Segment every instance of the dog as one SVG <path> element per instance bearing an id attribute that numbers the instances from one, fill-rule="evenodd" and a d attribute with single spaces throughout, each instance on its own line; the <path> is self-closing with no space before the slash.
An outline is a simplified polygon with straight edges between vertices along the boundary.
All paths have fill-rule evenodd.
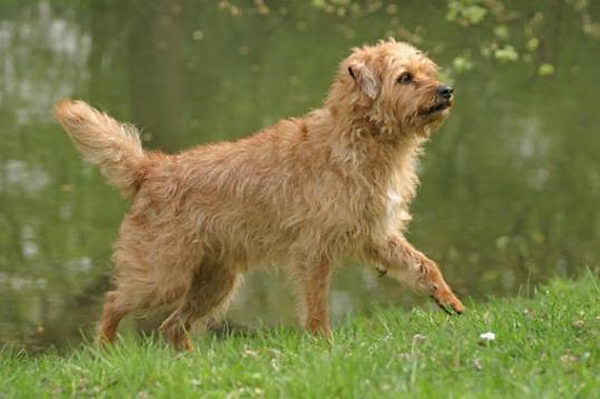
<path id="1" fill-rule="evenodd" d="M 312 333 L 331 336 L 328 307 L 328 292 L 334 267 L 346 258 L 354 258 L 429 295 L 448 313 L 462 314 L 464 307 L 445 281 L 436 263 L 412 246 L 403 234 L 410 219 L 408 207 L 419 183 L 415 166 L 424 144 L 447 117 L 454 102 L 453 87 L 438 81 L 436 64 L 414 46 L 392 39 L 354 49 L 341 64 L 322 107 L 299 118 L 286 119 L 253 135 L 238 140 L 204 145 L 173 155 L 143 150 L 138 132 L 133 126 L 121 123 L 81 101 L 63 100 L 55 106 L 55 115 L 86 160 L 99 167 L 104 176 L 131 201 L 131 207 L 120 228 L 113 259 L 115 265 L 114 290 L 106 294 L 99 330 L 100 342 L 114 342 L 120 320 L 129 313 L 151 314 L 161 309 L 171 311 L 159 328 L 171 343 L 178 349 L 193 349 L 188 333 L 194 323 L 202 324 L 226 310 L 244 272 L 258 265 L 283 264 L 294 278 L 303 325 Z"/>

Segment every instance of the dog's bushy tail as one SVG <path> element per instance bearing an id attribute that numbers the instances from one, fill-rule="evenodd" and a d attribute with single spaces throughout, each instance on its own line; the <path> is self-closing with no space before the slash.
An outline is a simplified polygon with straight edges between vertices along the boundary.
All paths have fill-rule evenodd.
<path id="1" fill-rule="evenodd" d="M 111 184 L 117 187 L 128 197 L 132 197 L 138 189 L 142 176 L 141 165 L 145 157 L 141 142 L 139 133 L 134 126 L 120 123 L 106 114 L 97 110 L 83 101 L 64 99 L 56 104 L 54 112 L 57 119 L 69 135 L 75 145 L 87 161 L 100 167 L 103 174 Z"/>

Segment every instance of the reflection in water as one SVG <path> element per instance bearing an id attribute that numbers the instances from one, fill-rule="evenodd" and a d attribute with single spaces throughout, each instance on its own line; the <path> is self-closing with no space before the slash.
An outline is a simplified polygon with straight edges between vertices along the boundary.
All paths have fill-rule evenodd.
<path id="1" fill-rule="evenodd" d="M 55 97 L 71 93 L 78 80 L 87 72 L 85 67 L 91 48 L 91 38 L 79 24 L 55 13 L 47 1 L 19 10 L 15 10 L 11 19 L 3 19 L 0 25 L 0 47 L 2 55 L 0 102 L 11 105 L 11 116 L 18 125 L 26 124 L 32 119 L 50 120 L 49 110 Z"/>
<path id="2" fill-rule="evenodd" d="M 127 205 L 78 155 L 50 114 L 51 105 L 62 96 L 82 97 L 143 128 L 146 145 L 176 151 L 198 143 L 239 137 L 287 116 L 297 115 L 320 105 L 336 65 L 352 46 L 385 36 L 390 20 L 384 9 L 367 17 L 339 19 L 298 1 L 285 8 L 259 12 L 220 10 L 210 1 L 160 0 L 152 3 L 107 1 L 71 4 L 27 1 L 0 6 L 0 132 L 0 331 L 0 342 L 40 345 L 61 344 L 80 338 L 79 328 L 89 332 L 98 318 L 101 296 L 109 287 L 111 245 Z M 526 62 L 508 65 L 482 63 L 466 75 L 455 75 L 458 103 L 448 123 L 434 138 L 421 165 L 423 185 L 415 204 L 410 239 L 440 262 L 451 283 L 463 295 L 511 294 L 552 276 L 577 274 L 585 265 L 598 266 L 600 171 L 598 156 L 600 115 L 590 108 L 598 95 L 590 82 L 596 81 L 600 42 L 581 36 L 577 18 L 566 14 L 558 34 L 553 29 L 543 38 L 544 55 L 556 65 L 556 76 L 539 79 Z M 229 317 L 237 324 L 293 324 L 293 299 L 280 271 L 251 273 L 233 306 Z M 331 297 L 333 315 L 338 321 L 351 312 L 368 312 L 374 304 L 396 305 L 421 300 L 399 286 L 353 264 L 338 272 Z M 468 41 L 471 33 L 442 22 L 446 15 L 432 0 L 403 5 L 410 32 L 424 25 L 430 41 L 422 43 L 442 65 L 450 65 L 456 44 Z"/>

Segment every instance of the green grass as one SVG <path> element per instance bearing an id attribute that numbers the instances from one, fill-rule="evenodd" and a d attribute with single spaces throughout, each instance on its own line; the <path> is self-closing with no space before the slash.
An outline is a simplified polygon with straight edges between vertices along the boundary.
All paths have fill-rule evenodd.
<path id="1" fill-rule="evenodd" d="M 451 318 L 442 313 L 422 310 L 405 311 L 390 309 L 378 311 L 373 316 L 348 320 L 336 329 L 334 342 L 311 337 L 293 329 L 262 330 L 251 336 L 232 336 L 221 339 L 213 337 L 196 338 L 198 350 L 191 354 L 178 354 L 156 340 L 126 339 L 112 349 L 100 350 L 88 345 L 70 351 L 66 354 L 50 353 L 31 355 L 7 349 L 0 353 L 0 397 L 26 397 L 37 398 L 63 396 L 125 397 L 294 397 L 311 398 L 344 397 L 356 398 L 437 397 L 599 397 L 600 389 L 600 291 L 598 279 L 590 274 L 574 282 L 557 281 L 537 290 L 533 298 L 494 299 L 484 303 L 471 304 L 465 316 Z M 482 344 L 478 335 L 490 331 L 497 335 L 494 341 Z"/>

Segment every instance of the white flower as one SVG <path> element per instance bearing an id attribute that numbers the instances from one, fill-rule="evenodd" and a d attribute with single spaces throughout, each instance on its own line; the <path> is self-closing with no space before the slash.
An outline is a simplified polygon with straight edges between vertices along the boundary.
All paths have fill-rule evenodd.
<path id="1" fill-rule="evenodd" d="M 486 332 L 481 334 L 480 333 L 479 339 L 482 341 L 487 343 L 488 342 L 494 341 L 496 338 L 496 337 L 495 333 L 491 332 Z"/>

